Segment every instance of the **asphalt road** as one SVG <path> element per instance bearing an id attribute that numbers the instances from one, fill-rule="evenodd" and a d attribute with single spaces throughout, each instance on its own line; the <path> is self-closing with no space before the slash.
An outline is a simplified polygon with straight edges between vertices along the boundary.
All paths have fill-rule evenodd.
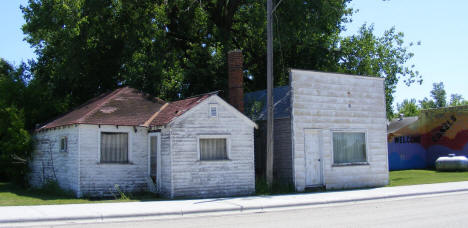
<path id="1" fill-rule="evenodd" d="M 300 208 L 259 213 L 253 213 L 189 217 L 153 220 L 139 221 L 132 221 L 112 223 L 83 224 L 52 226 L 69 228 L 82 227 L 109 227 L 113 228 L 130 227 L 134 228 L 153 227 L 168 227 L 172 228 L 187 227 L 261 227 L 275 228 L 279 227 L 283 228 L 304 227 L 406 227 L 468 227 L 468 193 L 457 193 L 453 194 L 444 194 L 420 197 L 368 201 L 318 206 L 306 208 Z"/>

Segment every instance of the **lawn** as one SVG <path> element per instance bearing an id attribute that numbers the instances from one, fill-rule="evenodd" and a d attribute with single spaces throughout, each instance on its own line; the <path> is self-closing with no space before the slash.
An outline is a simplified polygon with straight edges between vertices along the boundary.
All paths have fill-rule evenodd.
<path id="1" fill-rule="evenodd" d="M 408 185 L 427 184 L 434 183 L 451 182 L 464 181 L 468 181 L 468 172 L 439 172 L 431 170 L 404 170 L 400 171 L 390 171 L 390 182 L 388 186 L 401 186 Z"/>
<path id="2" fill-rule="evenodd" d="M 96 200 L 83 198 L 81 199 L 76 199 L 68 193 L 59 191 L 53 188 L 40 190 L 36 189 L 24 189 L 10 183 L 0 182 L 0 206 L 38 205 L 63 204 L 96 203 L 130 202 L 133 201 L 147 201 L 162 200 L 154 195 L 149 193 L 132 196 L 125 196 L 129 198 L 117 196 L 113 199 L 104 199 Z M 389 187 L 396 186 L 424 184 L 463 181 L 468 181 L 468 172 L 438 172 L 430 170 L 406 170 L 402 171 L 390 171 L 390 182 Z"/>
<path id="3" fill-rule="evenodd" d="M 145 194 L 141 194 L 136 196 L 125 196 L 129 198 L 124 200 L 121 196 L 116 196 L 115 199 L 102 199 L 98 200 L 82 198 L 80 199 L 75 198 L 69 193 L 58 191 L 55 189 L 50 190 L 28 189 L 21 188 L 11 183 L 0 182 L 0 206 L 11 206 L 34 205 L 66 204 L 95 203 L 102 203 L 125 202 L 138 201 L 161 200 L 154 195 L 149 193 Z"/>

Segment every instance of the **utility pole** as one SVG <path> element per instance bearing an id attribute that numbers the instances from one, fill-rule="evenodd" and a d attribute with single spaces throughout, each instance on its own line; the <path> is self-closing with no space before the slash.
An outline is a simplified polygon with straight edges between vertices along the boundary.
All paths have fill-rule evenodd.
<path id="1" fill-rule="evenodd" d="M 273 103 L 273 26 L 273 22 L 272 18 L 273 10 L 272 0 L 267 0 L 267 139 L 266 170 L 266 175 L 267 183 L 271 188 L 273 181 L 273 128 L 274 124 Z"/>

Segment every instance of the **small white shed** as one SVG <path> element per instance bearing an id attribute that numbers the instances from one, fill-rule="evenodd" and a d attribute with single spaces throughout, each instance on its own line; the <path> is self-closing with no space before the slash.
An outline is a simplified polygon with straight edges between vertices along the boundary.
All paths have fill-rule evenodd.
<path id="1" fill-rule="evenodd" d="M 178 101 L 168 103 L 128 87 L 124 87 L 93 99 L 69 113 L 37 129 L 35 136 L 37 142 L 31 165 L 30 183 L 37 187 L 49 181 L 57 181 L 61 187 L 72 191 L 78 196 L 106 196 L 114 194 L 119 189 L 125 192 L 134 192 L 155 190 L 167 197 L 202 197 L 247 195 L 255 192 L 254 153 L 254 129 L 257 125 L 214 93 L 205 94 Z"/>
<path id="2" fill-rule="evenodd" d="M 290 86 L 276 87 L 274 93 L 275 116 L 274 137 L 274 172 L 275 178 L 283 182 L 289 182 L 294 184 L 296 190 L 301 191 L 309 187 L 323 186 L 329 189 L 338 189 L 382 186 L 387 184 L 389 179 L 387 150 L 385 89 L 383 78 L 301 70 L 291 69 L 290 74 Z M 264 121 L 266 112 L 265 105 L 258 115 L 260 130 L 259 135 L 256 139 L 256 165 L 261 168 L 265 149 L 261 145 L 264 141 L 266 131 Z M 259 101 L 263 103 L 266 97 L 264 90 L 245 95 L 246 110 L 251 110 L 252 101 Z"/>

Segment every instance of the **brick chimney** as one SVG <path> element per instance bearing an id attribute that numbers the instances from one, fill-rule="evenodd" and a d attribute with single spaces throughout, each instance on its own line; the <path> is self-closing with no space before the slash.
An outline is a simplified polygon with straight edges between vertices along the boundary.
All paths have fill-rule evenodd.
<path id="1" fill-rule="evenodd" d="M 244 106 L 243 97 L 244 99 L 243 90 L 243 56 L 241 50 L 233 50 L 228 52 L 228 76 L 229 98 L 229 103 L 239 110 L 240 112 L 244 113 Z"/>

